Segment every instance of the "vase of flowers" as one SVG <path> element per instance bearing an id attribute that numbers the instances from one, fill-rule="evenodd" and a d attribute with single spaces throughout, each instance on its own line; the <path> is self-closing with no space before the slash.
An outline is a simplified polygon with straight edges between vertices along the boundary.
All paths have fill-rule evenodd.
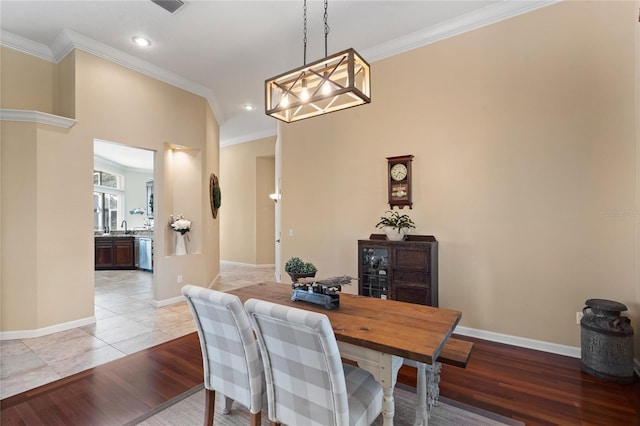
<path id="1" fill-rule="evenodd" d="M 191 221 L 185 219 L 183 215 L 182 214 L 175 216 L 171 215 L 169 225 L 176 233 L 176 241 L 174 255 L 187 255 L 186 244 L 185 239 L 189 240 L 187 234 L 190 230 L 191 225 Z"/>

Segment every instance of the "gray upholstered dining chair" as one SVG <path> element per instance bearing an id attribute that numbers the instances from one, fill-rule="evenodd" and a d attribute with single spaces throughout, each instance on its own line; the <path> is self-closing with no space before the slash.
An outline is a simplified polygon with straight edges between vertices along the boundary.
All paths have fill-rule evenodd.
<path id="1" fill-rule="evenodd" d="M 204 371 L 204 384 L 206 391 L 205 425 L 213 425 L 216 391 L 225 396 L 225 404 L 224 413 L 228 413 L 234 400 L 248 408 L 251 415 L 251 426 L 261 425 L 261 412 L 263 405 L 263 369 L 258 347 L 249 318 L 239 298 L 236 296 L 196 286 L 186 285 L 182 290 L 194 317 L 202 351 Z"/>
<path id="2" fill-rule="evenodd" d="M 251 318 L 261 351 L 265 374 L 267 390 L 268 414 L 271 424 L 335 426 L 352 426 L 369 425 L 381 414 L 383 393 L 381 386 L 370 373 L 357 367 L 342 363 L 334 332 L 326 315 L 249 298 L 245 303 L 245 307 Z"/>

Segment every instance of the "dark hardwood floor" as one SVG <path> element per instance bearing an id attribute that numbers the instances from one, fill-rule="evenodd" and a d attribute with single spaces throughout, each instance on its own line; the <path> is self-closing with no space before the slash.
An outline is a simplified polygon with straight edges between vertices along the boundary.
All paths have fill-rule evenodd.
<path id="1" fill-rule="evenodd" d="M 474 341 L 474 348 L 466 370 L 444 364 L 439 388 L 441 395 L 460 402 L 522 421 L 527 425 L 598 425 L 615 426 L 640 425 L 640 382 L 636 379 L 635 383 L 630 385 L 615 384 L 596 379 L 580 371 L 580 359 L 578 359 L 455 335 L 458 339 Z M 401 382 L 415 386 L 415 373 L 401 370 Z"/>
<path id="2" fill-rule="evenodd" d="M 0 403 L 1 425 L 45 425 L 49 426 L 66 425 L 123 425 L 162 403 L 186 391 L 203 382 L 202 358 L 197 333 L 191 334 L 134 354 L 133 354 L 17 395 L 3 399 Z"/>
<path id="3" fill-rule="evenodd" d="M 579 371 L 581 360 L 458 336 L 475 342 L 471 359 L 466 369 L 444 365 L 440 383 L 441 393 L 445 397 L 522 421 L 527 425 L 640 425 L 640 383 L 620 385 L 597 380 Z M 137 353 L 0 401 L 1 425 L 122 425 L 202 382 L 202 362 L 197 334 L 192 334 Z M 415 387 L 415 370 L 406 366 L 401 369 L 398 382 Z"/>

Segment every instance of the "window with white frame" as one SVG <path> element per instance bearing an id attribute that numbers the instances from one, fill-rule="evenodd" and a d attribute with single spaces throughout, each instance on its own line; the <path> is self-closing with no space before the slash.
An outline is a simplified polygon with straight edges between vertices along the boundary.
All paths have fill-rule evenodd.
<path id="1" fill-rule="evenodd" d="M 94 231 L 108 232 L 117 229 L 120 218 L 124 218 L 123 210 L 124 202 L 124 177 L 106 171 L 94 170 L 93 176 L 94 182 Z"/>

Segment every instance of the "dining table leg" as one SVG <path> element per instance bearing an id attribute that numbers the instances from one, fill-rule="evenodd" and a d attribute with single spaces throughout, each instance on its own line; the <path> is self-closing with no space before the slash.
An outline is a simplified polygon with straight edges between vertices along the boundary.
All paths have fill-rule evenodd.
<path id="1" fill-rule="evenodd" d="M 383 389 L 382 417 L 383 422 L 383 426 L 393 426 L 393 421 L 395 409 L 395 403 L 393 395 L 394 388 L 392 387 L 384 386 Z"/>
<path id="2" fill-rule="evenodd" d="M 439 397 L 439 386 L 441 367 L 440 361 L 433 364 L 428 364 L 416 362 L 417 374 L 417 402 L 414 426 L 427 426 L 429 422 L 429 417 L 431 409 L 436 405 Z"/>
<path id="3" fill-rule="evenodd" d="M 383 390 L 382 413 L 383 426 L 392 426 L 395 408 L 395 403 L 393 394 L 398 372 L 403 363 L 404 359 L 401 357 L 365 348 L 344 342 L 338 341 L 338 346 L 342 357 L 356 362 L 359 367 L 371 373 L 374 377 L 381 385 Z"/>
<path id="4" fill-rule="evenodd" d="M 418 361 L 416 364 L 417 371 L 416 394 L 417 403 L 414 426 L 424 426 L 428 425 L 428 416 L 429 414 L 427 410 L 427 389 L 426 368 L 426 364 Z"/>

